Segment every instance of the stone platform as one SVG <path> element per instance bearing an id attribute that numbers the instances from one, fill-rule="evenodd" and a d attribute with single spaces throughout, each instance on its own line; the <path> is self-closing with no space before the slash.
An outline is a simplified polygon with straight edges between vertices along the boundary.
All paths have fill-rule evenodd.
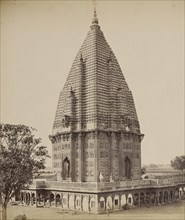
<path id="1" fill-rule="evenodd" d="M 142 205 L 152 206 L 166 204 L 175 202 L 176 200 L 185 198 L 185 174 L 181 175 L 178 175 L 167 178 L 159 179 L 141 180 L 114 182 L 61 182 L 57 181 L 35 180 L 28 190 L 22 191 L 20 198 L 23 204 L 47 207 L 51 206 L 60 207 L 64 210 L 73 210 L 86 212 L 99 213 L 103 213 L 109 210 L 120 210 L 126 207 L 133 206 L 144 206 Z"/>

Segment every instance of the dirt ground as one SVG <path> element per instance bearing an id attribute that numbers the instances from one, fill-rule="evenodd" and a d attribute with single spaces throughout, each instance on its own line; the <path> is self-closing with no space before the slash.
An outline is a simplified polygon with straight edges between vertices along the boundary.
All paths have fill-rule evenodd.
<path id="1" fill-rule="evenodd" d="M 25 214 L 29 220 L 57 220 L 61 219 L 65 220 L 66 219 L 70 220 L 77 219 L 82 220 L 80 219 L 101 220 L 106 219 L 106 220 L 110 219 L 113 220 L 115 219 L 132 220 L 184 220 L 185 218 L 185 200 L 181 200 L 176 203 L 162 206 L 152 207 L 146 208 L 148 207 L 132 208 L 134 209 L 120 211 L 104 214 L 97 215 L 93 214 L 79 213 L 63 211 L 59 208 L 37 208 L 33 207 L 15 206 L 9 206 L 8 209 L 8 220 L 13 220 L 15 216 Z"/>

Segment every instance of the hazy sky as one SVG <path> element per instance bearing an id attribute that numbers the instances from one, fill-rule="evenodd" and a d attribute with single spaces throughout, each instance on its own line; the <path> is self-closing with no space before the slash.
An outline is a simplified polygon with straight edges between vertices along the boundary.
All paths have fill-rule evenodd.
<path id="1" fill-rule="evenodd" d="M 153 1 L 97 1 L 96 6 L 100 25 L 105 37 L 115 54 L 128 84 L 133 94 L 142 132 L 145 134 L 142 144 L 142 163 L 146 164 L 155 163 L 169 163 L 174 156 L 184 154 L 184 1 Z M 43 143 L 48 146 L 51 153 L 51 146 L 48 136 L 51 132 L 60 91 L 61 91 L 75 57 L 90 27 L 93 11 L 92 1 L 22 1 L 1 1 L 1 119 L 2 123 L 25 124 L 37 128 L 39 136 L 43 139 Z"/>

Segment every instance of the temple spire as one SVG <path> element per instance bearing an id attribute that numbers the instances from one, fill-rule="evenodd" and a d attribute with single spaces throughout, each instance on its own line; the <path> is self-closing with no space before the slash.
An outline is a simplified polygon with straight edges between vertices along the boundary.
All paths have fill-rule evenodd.
<path id="1" fill-rule="evenodd" d="M 92 24 L 98 24 L 98 20 L 97 16 L 95 2 L 94 4 L 94 12 L 92 22 Z"/>

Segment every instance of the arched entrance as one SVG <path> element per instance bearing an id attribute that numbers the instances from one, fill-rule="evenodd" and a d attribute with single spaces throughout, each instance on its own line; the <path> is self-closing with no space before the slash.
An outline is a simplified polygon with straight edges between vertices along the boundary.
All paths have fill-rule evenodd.
<path id="1" fill-rule="evenodd" d="M 175 199 L 179 199 L 179 189 L 177 187 L 175 190 Z"/>
<path id="2" fill-rule="evenodd" d="M 170 194 L 170 200 L 172 203 L 173 199 L 173 191 L 171 189 Z"/>
<path id="3" fill-rule="evenodd" d="M 104 210 L 105 208 L 105 201 L 104 197 L 101 197 L 100 199 L 99 206 L 101 210 Z"/>
<path id="4" fill-rule="evenodd" d="M 51 200 L 49 202 L 51 206 L 54 205 L 54 195 L 55 194 L 51 193 L 49 199 Z"/>
<path id="5" fill-rule="evenodd" d="M 31 199 L 30 193 L 26 193 L 26 204 L 29 205 L 30 203 L 30 197 Z"/>
<path id="6" fill-rule="evenodd" d="M 108 196 L 106 204 L 106 209 L 108 209 L 108 210 L 112 209 L 112 197 L 110 196 Z"/>
<path id="7" fill-rule="evenodd" d="M 68 209 L 68 194 L 64 194 L 63 197 L 63 207 L 64 209 Z M 70 197 L 69 196 L 69 198 L 70 198 Z"/>
<path id="8" fill-rule="evenodd" d="M 155 204 L 156 200 L 156 194 L 157 193 L 153 192 L 152 191 L 150 199 L 151 203 L 151 204 Z"/>
<path id="9" fill-rule="evenodd" d="M 126 203 L 126 195 L 124 193 L 121 197 L 121 207 L 123 207 Z"/>
<path id="10" fill-rule="evenodd" d="M 114 198 L 114 209 L 119 209 L 119 196 L 117 194 Z"/>
<path id="11" fill-rule="evenodd" d="M 137 193 L 135 193 L 133 198 L 134 202 L 133 201 L 134 205 L 134 206 L 138 206 L 139 204 L 139 194 Z"/>
<path id="12" fill-rule="evenodd" d="M 25 193 L 21 192 L 21 197 L 20 195 L 21 199 L 21 203 L 23 204 L 24 200 L 24 194 Z"/>
<path id="13" fill-rule="evenodd" d="M 97 207 L 96 200 L 94 197 L 90 199 L 90 209 L 91 211 L 96 210 L 96 205 Z"/>
<path id="14" fill-rule="evenodd" d="M 142 193 L 140 193 L 140 206 L 144 205 L 145 203 L 145 195 L 142 191 Z"/>
<path id="15" fill-rule="evenodd" d="M 56 206 L 61 205 L 61 201 L 60 194 L 57 194 L 56 197 Z"/>
<path id="16" fill-rule="evenodd" d="M 64 161 L 63 159 L 63 179 L 69 178 L 70 174 L 70 159 L 69 161 L 68 157 L 65 157 Z"/>
<path id="17" fill-rule="evenodd" d="M 133 198 L 132 194 L 129 194 L 127 198 L 127 204 L 131 206 L 133 205 Z"/>
<path id="18" fill-rule="evenodd" d="M 69 197 L 69 209 L 74 210 L 75 208 L 75 204 L 73 203 L 75 203 L 74 199 L 74 195 L 72 193 Z"/>
<path id="19" fill-rule="evenodd" d="M 161 205 L 163 202 L 163 192 L 159 192 L 159 196 L 158 200 Z"/>
<path id="20" fill-rule="evenodd" d="M 83 201 L 83 211 L 88 212 L 89 210 L 89 200 L 88 196 L 84 196 Z"/>
<path id="21" fill-rule="evenodd" d="M 183 191 L 181 187 L 179 190 L 179 197 L 182 198 L 183 196 Z"/>
<path id="22" fill-rule="evenodd" d="M 150 204 L 150 193 L 148 191 L 146 194 L 146 203 L 145 201 L 146 204 Z"/>
<path id="23" fill-rule="evenodd" d="M 166 203 L 167 204 L 169 200 L 169 196 L 168 191 L 165 191 L 164 194 L 164 203 Z"/>
<path id="24" fill-rule="evenodd" d="M 129 179 L 131 178 L 131 162 L 129 158 L 127 156 L 124 161 L 124 166 L 125 164 L 124 168 L 125 166 L 125 177 Z"/>

